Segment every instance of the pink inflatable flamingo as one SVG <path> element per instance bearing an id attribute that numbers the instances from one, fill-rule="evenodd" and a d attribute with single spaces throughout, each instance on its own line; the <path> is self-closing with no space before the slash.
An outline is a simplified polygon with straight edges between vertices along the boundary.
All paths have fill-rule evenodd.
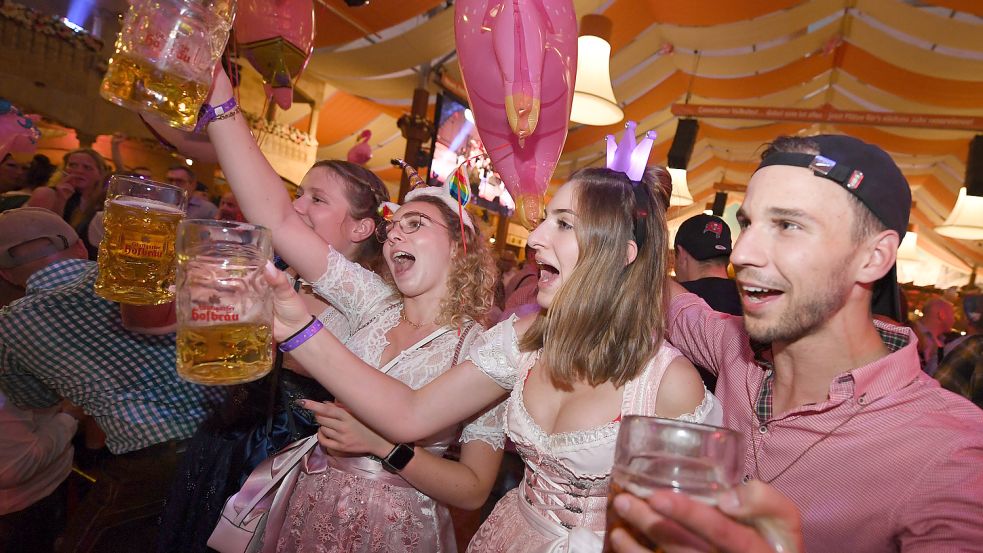
<path id="1" fill-rule="evenodd" d="M 288 109 L 292 103 L 294 82 L 306 66 L 313 49 L 314 27 L 313 5 L 311 0 L 238 0 L 238 11 L 234 25 L 236 42 L 244 55 L 263 77 L 267 96 L 272 96 L 281 108 Z"/>
<path id="2" fill-rule="evenodd" d="M 566 137 L 576 73 L 578 21 L 571 0 L 458 0 L 455 5 L 455 37 L 461 69 L 479 135 L 495 169 L 516 201 L 516 215 L 522 224 L 530 228 L 542 217 L 544 193 L 558 161 Z M 495 59 L 495 66 L 489 66 L 489 59 Z"/>
<path id="3" fill-rule="evenodd" d="M 372 149 L 368 142 L 372 135 L 371 130 L 365 129 L 357 136 L 356 143 L 347 153 L 347 160 L 352 163 L 363 165 L 371 159 L 372 155 Z"/>

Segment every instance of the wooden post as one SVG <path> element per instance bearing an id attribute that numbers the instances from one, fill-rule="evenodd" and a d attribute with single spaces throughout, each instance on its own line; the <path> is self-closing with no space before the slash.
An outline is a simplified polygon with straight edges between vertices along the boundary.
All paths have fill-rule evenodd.
<path id="1" fill-rule="evenodd" d="M 404 155 L 404 159 L 409 165 L 419 168 L 423 161 L 419 159 L 418 153 L 425 141 L 431 140 L 433 129 L 427 117 L 427 109 L 429 98 L 429 91 L 421 87 L 414 90 L 411 112 L 400 117 L 397 123 L 406 141 L 406 147 Z M 405 173 L 401 177 L 398 202 L 402 203 L 410 189 L 409 180 Z"/>

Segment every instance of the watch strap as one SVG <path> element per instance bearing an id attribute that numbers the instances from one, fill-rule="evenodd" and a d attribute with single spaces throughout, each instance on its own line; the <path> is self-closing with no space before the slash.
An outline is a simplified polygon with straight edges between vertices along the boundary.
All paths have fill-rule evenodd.
<path id="1" fill-rule="evenodd" d="M 405 444 L 401 443 L 395 445 L 388 455 L 380 461 L 384 468 L 391 473 L 397 473 L 403 470 L 413 458 L 415 454 L 415 446 L 412 444 Z"/>

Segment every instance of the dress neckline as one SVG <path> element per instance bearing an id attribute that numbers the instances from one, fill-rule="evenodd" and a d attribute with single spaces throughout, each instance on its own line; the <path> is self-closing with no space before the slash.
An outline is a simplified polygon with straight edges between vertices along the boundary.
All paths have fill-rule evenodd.
<path id="1" fill-rule="evenodd" d="M 628 396 L 629 386 L 633 386 L 640 377 L 633 379 L 626 383 L 622 391 L 621 409 L 618 418 L 612 421 L 583 429 L 550 433 L 545 431 L 541 425 L 535 420 L 526 408 L 524 391 L 526 379 L 537 361 L 542 350 L 539 350 L 533 355 L 523 377 L 517 380 L 516 385 L 517 404 L 523 417 L 527 420 L 532 430 L 544 445 L 551 446 L 556 441 L 572 436 L 615 430 L 620 426 L 620 421 L 625 409 L 625 401 Z M 648 364 L 645 369 L 648 370 Z"/>

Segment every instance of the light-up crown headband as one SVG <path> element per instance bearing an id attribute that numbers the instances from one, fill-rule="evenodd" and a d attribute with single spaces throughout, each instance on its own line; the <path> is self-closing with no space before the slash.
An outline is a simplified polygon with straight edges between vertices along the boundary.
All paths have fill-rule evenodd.
<path id="1" fill-rule="evenodd" d="M 616 143 L 614 135 L 606 136 L 607 148 L 607 168 L 624 173 L 632 183 L 632 187 L 635 199 L 635 208 L 633 216 L 633 232 L 636 244 L 640 247 L 645 241 L 647 227 L 646 220 L 649 213 L 649 202 L 645 198 L 643 186 L 639 186 L 645 173 L 650 153 L 656 137 L 656 131 L 647 131 L 642 141 L 636 144 L 635 130 L 637 126 L 636 121 L 628 121 L 621 143 Z"/>
<path id="2" fill-rule="evenodd" d="M 636 183 L 641 181 L 644 175 L 650 153 L 657 135 L 655 131 L 647 131 L 643 139 L 636 144 L 635 130 L 637 126 L 636 121 L 628 121 L 621 143 L 617 143 L 614 135 L 607 135 L 606 139 L 607 145 L 607 168 L 625 173 L 631 181 Z"/>
<path id="3" fill-rule="evenodd" d="M 405 195 L 404 202 L 409 202 L 424 196 L 434 198 L 439 200 L 445 204 L 455 213 L 459 216 L 463 225 L 474 231 L 475 230 L 473 222 L 469 214 L 458 201 L 452 196 L 449 185 L 446 183 L 442 186 L 427 186 L 413 167 L 401 159 L 393 159 L 392 163 L 402 168 L 407 175 L 411 184 L 412 190 Z"/>

